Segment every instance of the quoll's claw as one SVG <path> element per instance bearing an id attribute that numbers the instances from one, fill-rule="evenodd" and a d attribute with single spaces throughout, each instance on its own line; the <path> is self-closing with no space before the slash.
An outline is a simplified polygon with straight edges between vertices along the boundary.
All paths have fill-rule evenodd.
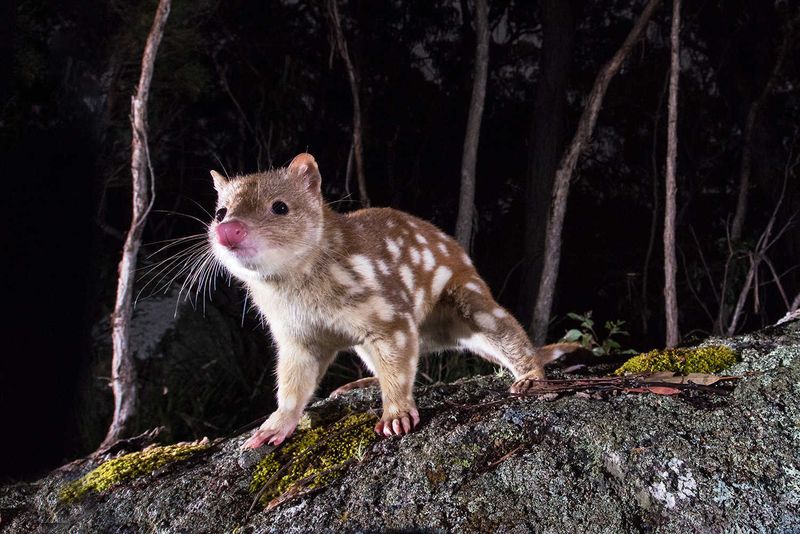
<path id="1" fill-rule="evenodd" d="M 393 435 L 404 435 L 410 433 L 418 425 L 420 420 L 418 410 L 413 409 L 406 413 L 392 418 L 382 419 L 375 425 L 375 429 L 376 433 L 389 437 Z"/>

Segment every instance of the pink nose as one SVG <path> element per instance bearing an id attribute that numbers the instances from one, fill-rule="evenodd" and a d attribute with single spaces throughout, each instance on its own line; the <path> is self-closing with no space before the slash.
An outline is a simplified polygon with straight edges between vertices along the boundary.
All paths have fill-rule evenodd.
<path id="1" fill-rule="evenodd" d="M 216 230 L 219 242 L 224 246 L 230 248 L 234 248 L 241 244 L 247 235 L 247 227 L 242 223 L 236 220 L 228 222 L 222 223 L 217 226 Z"/>

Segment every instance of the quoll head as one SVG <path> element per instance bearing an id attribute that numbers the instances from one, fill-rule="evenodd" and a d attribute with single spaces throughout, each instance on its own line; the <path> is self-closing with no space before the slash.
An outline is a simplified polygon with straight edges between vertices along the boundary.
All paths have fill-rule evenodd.
<path id="1" fill-rule="evenodd" d="M 319 248 L 323 233 L 323 202 L 320 191 L 321 179 L 318 167 L 312 155 L 304 153 L 295 157 L 288 167 L 250 175 L 227 178 L 215 171 L 211 171 L 218 197 L 216 210 L 209 228 L 209 240 L 216 258 L 236 277 L 246 281 L 285 276 L 303 267 L 313 252 Z"/>

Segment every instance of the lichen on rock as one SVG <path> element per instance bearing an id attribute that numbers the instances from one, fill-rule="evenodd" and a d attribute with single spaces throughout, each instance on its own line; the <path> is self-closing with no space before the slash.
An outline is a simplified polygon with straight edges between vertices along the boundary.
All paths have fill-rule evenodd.
<path id="1" fill-rule="evenodd" d="M 262 492 L 261 496 L 262 502 L 267 503 L 284 495 L 301 491 L 317 489 L 328 484 L 342 475 L 347 465 L 362 458 L 368 447 L 379 439 L 373 428 L 377 418 L 371 412 L 362 412 L 348 415 L 331 424 L 316 426 L 300 431 L 289 441 L 263 458 L 258 464 L 252 476 L 250 487 L 252 492 Z"/>
<path id="2" fill-rule="evenodd" d="M 101 493 L 120 483 L 150 474 L 166 465 L 185 460 L 210 447 L 210 442 L 206 439 L 200 442 L 188 443 L 181 443 L 165 446 L 151 446 L 141 451 L 130 453 L 105 461 L 85 475 L 63 486 L 59 492 L 59 499 L 64 502 L 73 502 L 83 497 L 90 492 Z"/>
<path id="3" fill-rule="evenodd" d="M 735 364 L 737 360 L 735 352 L 729 347 L 725 345 L 713 345 L 707 346 L 688 348 L 656 349 L 633 357 L 624 363 L 620 368 L 615 371 L 616 376 L 631 373 L 635 374 L 668 371 L 678 372 L 682 374 L 695 373 L 717 373 Z"/>

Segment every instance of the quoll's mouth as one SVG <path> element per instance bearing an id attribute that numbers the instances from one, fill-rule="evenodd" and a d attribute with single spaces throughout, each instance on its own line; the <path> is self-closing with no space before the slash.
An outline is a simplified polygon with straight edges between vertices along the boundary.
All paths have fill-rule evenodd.
<path id="1" fill-rule="evenodd" d="M 235 247 L 229 247 L 226 249 L 238 259 L 249 259 L 255 256 L 258 250 L 254 247 L 246 246 L 237 246 Z"/>

